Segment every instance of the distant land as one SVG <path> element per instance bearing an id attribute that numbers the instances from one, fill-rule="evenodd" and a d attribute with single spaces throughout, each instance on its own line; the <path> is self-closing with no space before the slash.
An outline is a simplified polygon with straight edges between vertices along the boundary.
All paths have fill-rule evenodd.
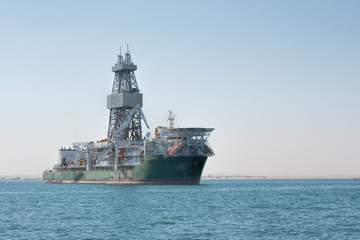
<path id="1" fill-rule="evenodd" d="M 359 180 L 360 182 L 360 174 L 356 176 L 346 175 L 339 175 L 341 174 L 335 175 L 258 175 L 260 176 L 252 175 L 210 175 L 212 174 L 203 176 L 202 177 L 203 180 L 215 180 L 238 179 L 348 179 Z M 13 180 L 42 180 L 42 176 L 40 175 L 0 175 L 0 181 Z"/>
<path id="2" fill-rule="evenodd" d="M 3 180 L 33 180 L 42 180 L 42 176 L 40 175 L 21 175 L 23 176 L 19 175 L 3 175 L 5 176 L 0 176 L 0 181 Z"/>
<path id="3" fill-rule="evenodd" d="M 343 175 L 339 174 L 325 175 L 307 175 L 303 174 L 297 175 L 284 175 L 286 174 L 280 175 L 282 174 L 276 175 L 257 175 L 259 176 L 253 175 L 222 175 L 218 174 L 220 175 L 212 175 L 202 176 L 202 179 L 359 179 L 360 181 L 360 174 L 356 176 L 352 175 Z"/>

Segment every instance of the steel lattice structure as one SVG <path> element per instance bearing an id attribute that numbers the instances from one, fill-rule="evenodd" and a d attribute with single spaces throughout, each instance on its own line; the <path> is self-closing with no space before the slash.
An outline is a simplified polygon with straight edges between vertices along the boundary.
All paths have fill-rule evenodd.
<path id="1" fill-rule="evenodd" d="M 214 154 L 212 149 L 207 140 L 211 132 L 215 129 L 211 128 L 177 128 L 173 129 L 170 129 L 170 134 L 168 137 L 169 143 L 170 141 L 171 146 L 167 149 L 166 156 L 213 156 Z"/>
<path id="2" fill-rule="evenodd" d="M 134 72 L 137 68 L 137 66 L 133 64 L 129 50 L 123 56 L 120 51 L 117 62 L 113 68 L 112 66 L 112 71 L 115 73 L 114 78 L 111 95 L 108 95 L 108 107 L 110 110 L 108 134 L 108 141 L 115 139 L 115 132 L 121 125 L 136 105 L 142 106 L 142 95 L 139 90 Z M 141 117 L 139 111 L 136 111 L 132 117 L 128 126 L 124 131 L 124 140 L 131 141 L 137 141 L 142 139 Z"/>

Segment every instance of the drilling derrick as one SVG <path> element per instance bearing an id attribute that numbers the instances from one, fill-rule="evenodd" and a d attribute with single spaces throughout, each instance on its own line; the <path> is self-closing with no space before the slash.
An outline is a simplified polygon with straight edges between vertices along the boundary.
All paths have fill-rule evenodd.
<path id="1" fill-rule="evenodd" d="M 131 112 L 135 109 L 135 111 L 130 118 L 128 123 L 123 131 L 122 138 L 121 140 L 130 141 L 137 141 L 142 140 L 141 113 L 140 115 L 141 108 L 135 108 L 137 105 L 141 107 L 143 106 L 143 99 L 137 84 L 134 72 L 137 68 L 137 66 L 133 64 L 129 50 L 123 56 L 120 51 L 117 62 L 111 69 L 115 73 L 114 78 L 111 95 L 107 95 L 107 107 L 110 111 L 108 134 L 108 141 L 114 140 L 116 134 L 116 130 L 120 128 Z"/>

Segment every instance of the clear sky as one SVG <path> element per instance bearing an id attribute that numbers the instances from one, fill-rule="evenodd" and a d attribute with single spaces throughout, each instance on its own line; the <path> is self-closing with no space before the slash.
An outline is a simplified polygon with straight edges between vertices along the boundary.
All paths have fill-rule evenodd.
<path id="1" fill-rule="evenodd" d="M 259 175 L 275 174 L 290 175 L 338 175 L 360 176 L 360 1 L 309 1 L 210 1 L 63 1 L 0 1 L 0 81 L 1 138 L 0 175 L 21 174 L 39 175 L 57 162 L 58 147 L 71 145 L 73 141 L 97 140 L 106 137 L 109 113 L 106 107 L 106 95 L 110 93 L 113 80 L 111 69 L 116 60 L 120 45 L 129 44 L 134 63 L 138 65 L 137 80 L 144 97 L 144 110 L 152 132 L 157 125 L 165 125 L 169 108 L 176 114 L 176 127 L 212 127 L 216 129 L 209 139 L 216 155 L 208 160 L 203 174 L 226 174 Z"/>

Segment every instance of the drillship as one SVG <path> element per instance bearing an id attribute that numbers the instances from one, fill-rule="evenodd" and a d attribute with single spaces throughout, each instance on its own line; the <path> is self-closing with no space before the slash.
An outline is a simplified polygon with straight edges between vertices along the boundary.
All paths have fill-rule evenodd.
<path id="1" fill-rule="evenodd" d="M 107 139 L 87 142 L 74 142 L 72 147 L 59 149 L 59 156 L 58 163 L 51 169 L 43 172 L 43 182 L 48 183 L 92 183 L 115 184 L 199 184 L 207 158 L 215 155 L 207 140 L 214 128 L 174 128 L 175 117 L 170 110 L 168 115 L 169 127 L 160 126 L 155 128 L 154 137 L 148 132 L 142 137 L 142 120 L 149 129 L 143 110 L 143 96 L 138 87 L 134 72 L 138 68 L 133 62 L 129 50 L 123 55 L 119 53 L 116 65 L 112 67 L 114 78 L 111 94 L 107 96 L 107 107 L 110 111 Z"/>

